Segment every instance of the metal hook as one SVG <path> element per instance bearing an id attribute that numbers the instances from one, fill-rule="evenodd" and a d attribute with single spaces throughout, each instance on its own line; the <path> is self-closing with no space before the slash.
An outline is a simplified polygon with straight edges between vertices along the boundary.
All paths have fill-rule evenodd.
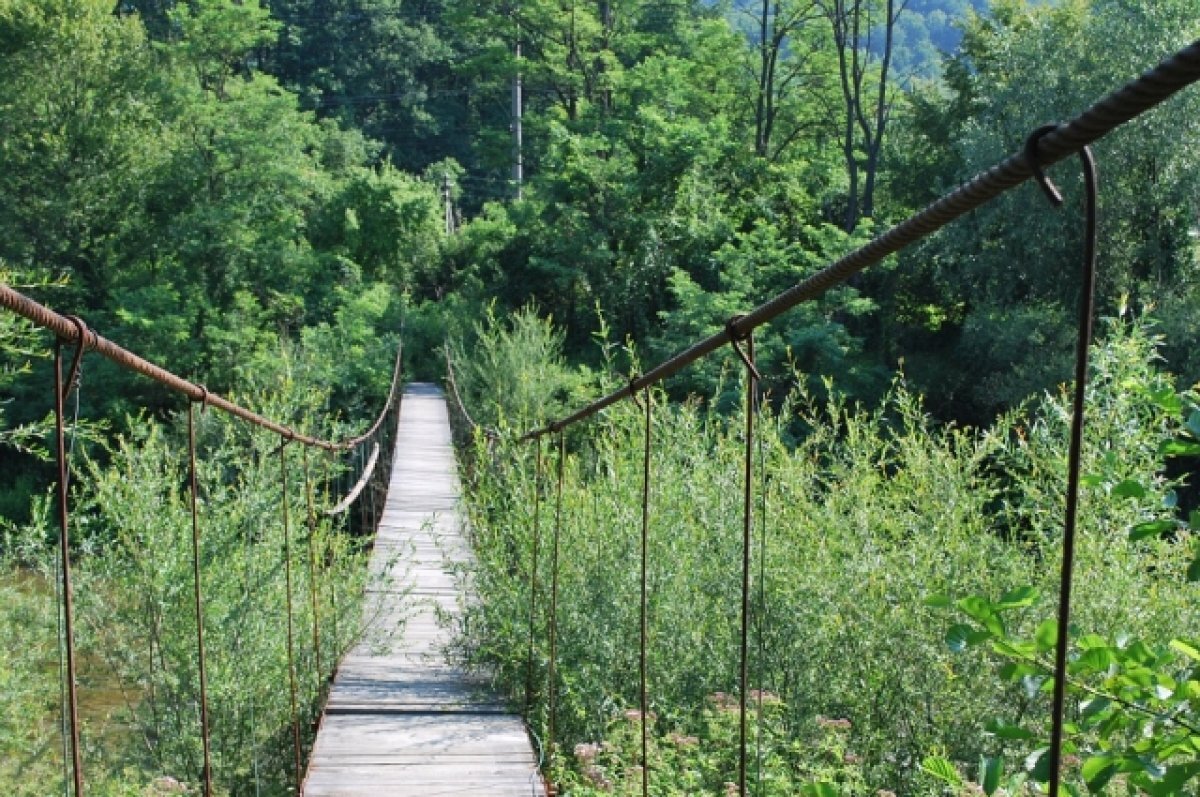
<path id="1" fill-rule="evenodd" d="M 81 379 L 80 372 L 82 357 L 86 349 L 90 348 L 87 343 L 89 329 L 86 323 L 78 316 L 72 315 L 66 317 L 76 326 L 78 333 L 78 340 L 69 371 L 69 374 L 63 386 L 63 396 L 64 402 L 71 392 L 79 388 Z"/>
<path id="2" fill-rule="evenodd" d="M 197 386 L 201 392 L 201 395 L 199 399 L 192 398 L 193 402 L 201 403 L 201 412 L 202 414 L 206 412 L 209 405 L 210 392 L 204 384 L 197 384 Z"/>
<path id="3" fill-rule="evenodd" d="M 638 396 L 638 392 L 636 388 L 636 382 L 641 378 L 640 375 L 630 375 L 628 383 L 628 391 L 630 397 L 638 407 L 640 410 L 644 411 L 645 407 L 641 400 Z"/>
<path id="4" fill-rule="evenodd" d="M 1057 207 L 1062 205 L 1064 200 L 1056 185 L 1046 176 L 1041 166 L 1038 151 L 1038 145 L 1042 137 L 1060 128 L 1058 124 L 1049 124 L 1038 128 L 1031 133 L 1026 140 L 1024 147 L 1024 157 L 1032 172 L 1034 178 L 1050 202 Z"/>
<path id="5" fill-rule="evenodd" d="M 738 321 L 745 317 L 744 315 L 735 315 L 726 322 L 725 328 L 732 347 L 756 381 L 762 381 L 762 377 L 755 364 L 745 350 L 741 347 L 740 342 L 749 339 L 750 333 L 739 334 L 736 325 Z"/>

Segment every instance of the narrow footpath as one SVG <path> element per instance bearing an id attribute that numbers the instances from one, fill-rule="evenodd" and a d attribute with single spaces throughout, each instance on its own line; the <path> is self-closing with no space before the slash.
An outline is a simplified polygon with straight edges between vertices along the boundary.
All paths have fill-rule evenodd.
<path id="1" fill-rule="evenodd" d="M 460 595 L 451 570 L 471 556 L 457 510 L 459 488 L 445 400 L 441 390 L 430 384 L 411 384 L 403 394 L 393 468 L 386 503 L 370 565 L 372 578 L 365 601 L 366 633 L 341 663 L 312 753 L 302 794 L 313 797 L 478 795 L 482 797 L 545 797 L 534 753 L 521 720 L 489 694 L 485 685 L 449 663 L 444 652 L 452 634 L 442 618 L 454 615 L 469 596 Z"/>

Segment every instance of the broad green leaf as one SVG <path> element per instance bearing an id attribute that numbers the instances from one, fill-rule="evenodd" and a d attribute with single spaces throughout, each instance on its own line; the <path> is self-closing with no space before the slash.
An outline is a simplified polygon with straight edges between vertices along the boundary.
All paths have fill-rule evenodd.
<path id="1" fill-rule="evenodd" d="M 1187 580 L 1193 582 L 1200 581 L 1200 553 L 1197 553 L 1197 555 L 1189 565 L 1187 572 Z"/>
<path id="2" fill-rule="evenodd" d="M 1026 756 L 1024 763 L 1025 768 L 1029 773 L 1031 778 L 1040 783 L 1044 783 L 1048 781 L 1050 768 L 1049 753 L 1049 747 L 1042 747 L 1035 750 Z"/>
<path id="3" fill-rule="evenodd" d="M 1004 762 L 1002 757 L 983 757 L 981 760 L 981 770 L 980 781 L 984 791 L 990 797 L 998 788 L 1003 772 Z"/>
<path id="4" fill-rule="evenodd" d="M 993 650 L 1000 655 L 1013 658 L 1029 658 L 1034 656 L 1037 651 L 1034 643 L 1030 642 L 1017 642 L 1002 640 L 997 640 L 992 643 Z"/>
<path id="5" fill-rule="evenodd" d="M 1185 426 L 1195 437 L 1200 438 L 1200 410 L 1193 410 L 1190 414 Z"/>
<path id="6" fill-rule="evenodd" d="M 1102 647 L 1094 647 L 1085 651 L 1076 659 L 1070 663 L 1069 668 L 1072 672 L 1104 672 L 1117 660 L 1112 648 Z"/>
<path id="7" fill-rule="evenodd" d="M 998 637 L 1006 636 L 1004 625 L 991 602 L 980 596 L 969 596 L 956 602 L 956 606 L 966 614 L 976 620 L 990 632 Z"/>
<path id="8" fill-rule="evenodd" d="M 949 649 L 954 652 L 960 652 L 971 646 L 990 638 L 990 633 L 966 624 L 955 624 L 946 632 L 945 641 Z"/>
<path id="9" fill-rule="evenodd" d="M 921 769 L 932 776 L 952 786 L 960 787 L 963 782 L 961 777 L 954 765 L 947 759 L 937 756 L 927 756 L 921 764 Z"/>
<path id="10" fill-rule="evenodd" d="M 1035 735 L 1030 731 L 1017 725 L 1008 724 L 998 719 L 992 719 L 985 726 L 985 731 L 999 738 L 1010 740 L 1026 740 L 1034 738 Z"/>
<path id="11" fill-rule="evenodd" d="M 1183 403 L 1177 392 L 1170 386 L 1163 387 L 1149 390 L 1148 393 L 1152 402 L 1170 414 L 1180 413 L 1183 409 Z"/>
<path id="12" fill-rule="evenodd" d="M 805 797 L 839 797 L 839 792 L 837 788 L 834 784 L 827 782 L 808 783 L 801 787 L 800 793 Z"/>
<path id="13" fill-rule="evenodd" d="M 1143 498 L 1147 494 L 1145 489 L 1137 480 L 1127 479 L 1114 486 L 1111 492 L 1113 496 L 1128 498 Z"/>
<path id="14" fill-rule="evenodd" d="M 1169 647 L 1196 661 L 1200 661 L 1200 649 L 1188 642 L 1178 639 L 1174 639 L 1169 642 Z"/>
<path id="15" fill-rule="evenodd" d="M 1038 651 L 1043 653 L 1053 650 L 1056 646 L 1058 634 L 1058 623 L 1056 619 L 1052 618 L 1040 623 L 1035 633 L 1035 643 Z"/>
<path id="16" fill-rule="evenodd" d="M 1093 698 L 1086 701 L 1082 704 L 1082 720 L 1087 721 L 1092 720 L 1106 710 L 1112 705 L 1110 700 L 1106 698 Z"/>
<path id="17" fill-rule="evenodd" d="M 1164 442 L 1160 447 L 1160 453 L 1165 456 L 1200 456 L 1200 443 L 1198 443 L 1182 440 L 1170 440 Z"/>
<path id="18" fill-rule="evenodd" d="M 995 606 L 995 610 L 1005 610 L 1026 607 L 1034 604 L 1040 597 L 1038 592 L 1033 586 L 1024 586 L 1006 593 Z"/>
<path id="19" fill-rule="evenodd" d="M 1137 541 L 1168 532 L 1176 530 L 1176 523 L 1171 520 L 1158 520 L 1140 523 L 1132 527 L 1129 533 L 1128 537 L 1130 541 Z"/>
<path id="20" fill-rule="evenodd" d="M 1081 773 L 1090 791 L 1094 793 L 1100 792 L 1117 772 L 1118 768 L 1110 756 L 1102 754 L 1090 757 L 1082 764 Z"/>
<path id="21" fill-rule="evenodd" d="M 941 594 L 934 594 L 927 597 L 924 601 L 924 605 L 934 608 L 948 608 L 953 604 L 947 595 Z"/>

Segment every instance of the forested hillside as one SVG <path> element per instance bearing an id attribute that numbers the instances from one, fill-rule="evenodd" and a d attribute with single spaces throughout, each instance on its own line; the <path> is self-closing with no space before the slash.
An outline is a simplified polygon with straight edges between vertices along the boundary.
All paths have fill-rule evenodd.
<path id="1" fill-rule="evenodd" d="M 394 348 L 403 337 L 408 376 L 440 381 L 454 352 L 466 403 L 483 424 L 514 433 L 626 379 L 826 265 L 1021 146 L 1034 128 L 1067 118 L 1200 35 L 1200 0 L 593 0 L 0 0 L 0 279 L 198 383 L 272 409 L 282 421 L 334 433 L 357 427 L 384 402 Z M 758 497 L 799 508 L 775 520 L 796 534 L 765 594 L 783 612 L 761 686 L 781 701 L 767 720 L 781 795 L 828 780 L 849 793 L 957 794 L 1040 735 L 1024 712 L 1043 699 L 1014 660 L 1010 690 L 981 695 L 998 670 L 991 658 L 955 659 L 943 647 L 1046 652 L 1041 609 L 1025 586 L 1045 592 L 1062 450 L 1062 384 L 1070 380 L 1079 287 L 1081 180 L 1072 162 L 1052 170 L 1068 206 L 1055 213 L 1034 186 L 1023 187 L 762 329 L 755 338 L 767 410 L 767 459 L 780 475 Z M 1188 90 L 1096 146 L 1101 177 L 1099 430 L 1087 475 L 1098 542 L 1120 539 L 1112 562 L 1097 556 L 1084 622 L 1114 639 L 1127 631 L 1161 646 L 1194 630 L 1196 564 L 1200 266 L 1200 91 Z M 84 606 L 94 668 L 109 649 L 105 621 L 148 625 L 161 657 L 184 656 L 186 621 L 160 626 L 152 607 L 174 605 L 182 558 L 165 517 L 182 519 L 181 473 L 147 458 L 182 443 L 181 401 L 97 358 L 85 359 L 73 434 L 83 579 L 104 597 Z M 712 649 L 729 631 L 693 614 L 696 591 L 716 601 L 727 585 L 713 565 L 738 553 L 704 536 L 734 505 L 724 471 L 701 469 L 694 495 L 679 486 L 700 462 L 735 460 L 742 366 L 726 351 L 667 381 L 655 401 L 676 403 L 659 430 L 676 445 L 664 507 L 693 549 L 674 552 L 689 572 L 661 571 L 663 624 L 689 628 L 690 637 L 659 657 L 662 754 L 695 775 L 694 794 L 720 786 L 731 727 L 721 697 L 733 661 Z M 49 338 L 0 311 L 0 592 L 0 631 L 36 653 L 25 661 L 1 655 L 0 792 L 43 794 L 25 773 L 54 777 L 57 697 L 37 676 L 53 667 L 57 615 L 34 600 L 52 587 Z M 633 582 L 588 581 L 587 565 L 614 567 L 596 541 L 628 524 L 635 418 L 618 414 L 608 427 L 571 439 L 568 534 L 583 548 L 566 621 L 578 631 L 564 730 L 572 741 L 609 740 L 603 765 L 632 779 L 629 729 L 613 720 L 631 697 L 610 675 L 633 664 L 590 632 L 624 615 L 593 616 Z M 521 451 L 476 437 L 470 461 L 486 603 L 463 650 L 517 697 L 525 595 L 510 579 L 538 490 Z M 196 739 L 159 744 L 160 722 L 191 711 L 187 688 L 151 671 L 151 697 L 112 714 L 145 736 L 143 750 L 93 749 L 113 794 L 135 794 L 160 774 L 194 782 Z M 212 497 L 233 519 L 215 531 L 213 561 L 230 565 L 245 522 L 270 489 L 261 464 L 272 441 L 248 437 L 249 453 L 235 453 L 235 432 L 210 420 L 201 435 L 229 460 L 212 478 L 245 490 Z M 224 720 L 251 745 L 226 761 L 230 793 L 285 793 L 285 730 L 235 712 Z M 283 668 L 269 621 L 223 640 L 228 671 L 258 692 L 269 724 L 283 716 L 266 676 L 235 670 L 256 655 L 267 673 Z M 557 774 L 585 794 L 602 790 L 587 749 Z M 277 574 L 267 557 L 238 566 L 275 601 Z M 1113 720 L 1096 754 L 1155 731 Z M 1154 749 L 1148 768 L 1198 752 L 1195 726 L 1178 750 Z M 116 650 L 107 670 L 141 678 L 138 651 Z M 1196 716 L 1186 685 L 1157 715 Z M 360 584 L 349 559 L 330 590 L 349 596 Z M 965 618 L 948 616 L 970 595 L 999 601 Z M 233 624 L 243 595 L 231 587 L 216 603 Z M 881 638 L 894 667 L 871 660 L 868 640 Z M 1020 617 L 996 634 L 989 620 L 1012 610 Z M 691 759 L 696 732 L 717 752 Z M 1127 767 L 1116 781 L 1133 793 L 1143 787 Z M 342 537 L 323 524 L 320 543 L 336 550 Z"/>

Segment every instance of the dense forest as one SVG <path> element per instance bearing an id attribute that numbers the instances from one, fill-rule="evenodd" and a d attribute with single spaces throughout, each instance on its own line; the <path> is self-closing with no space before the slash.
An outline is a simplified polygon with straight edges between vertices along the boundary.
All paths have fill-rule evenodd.
<path id="1" fill-rule="evenodd" d="M 409 377 L 442 380 L 453 352 L 470 413 L 487 426 L 514 433 L 615 385 L 822 267 L 1019 147 L 1034 128 L 1067 118 L 1200 35 L 1198 0 L 737 0 L 420 0 L 0 0 L 0 279 L 173 371 L 316 432 L 353 429 L 382 405 L 401 338 Z M 1038 622 L 1050 613 L 1044 558 L 1057 555 L 1053 515 L 1077 313 L 1081 180 L 1070 163 L 1053 169 L 1068 206 L 1056 213 L 1027 185 L 762 329 L 756 339 L 772 478 L 757 488 L 795 538 L 763 593 L 780 623 L 757 683 L 776 697 L 757 733 L 770 740 L 767 795 L 833 784 L 843 793 L 961 794 L 971 779 L 994 792 L 1044 735 L 1027 717 L 1044 698 L 1029 659 L 1045 652 Z M 1097 144 L 1102 187 L 1095 429 L 1087 473 L 1093 536 L 1119 552 L 1095 560 L 1082 621 L 1100 638 L 1145 637 L 1146 652 L 1179 642 L 1172 660 L 1106 642 L 1109 670 L 1135 664 L 1162 675 L 1151 724 L 1137 724 L 1112 708 L 1081 709 L 1079 755 L 1105 756 L 1072 787 L 1194 795 L 1200 765 L 1195 686 L 1197 491 L 1200 265 L 1200 92 L 1189 90 Z M 168 532 L 183 515 L 180 472 L 159 460 L 183 438 L 181 403 L 146 381 L 87 358 L 74 411 L 82 579 L 108 598 L 81 607 L 95 671 L 149 685 L 111 714 L 122 729 L 91 750 L 114 794 L 136 794 L 160 775 L 194 782 L 197 739 L 163 729 L 191 709 L 183 679 L 143 670 L 136 651 L 111 650 L 110 621 L 151 634 L 150 650 L 185 667 L 181 552 Z M 729 597 L 713 564 L 739 555 L 703 533 L 737 525 L 729 498 L 743 382 L 734 353 L 704 361 L 661 386 L 669 484 L 661 510 L 695 544 L 661 572 L 660 622 L 700 636 L 657 654 L 661 794 L 721 794 L 730 728 L 720 699 L 733 663 L 715 649 L 730 629 L 707 624 L 687 596 Z M 38 601 L 55 583 L 49 498 L 50 339 L 0 312 L 0 551 L 3 593 L 0 714 L 0 791 L 35 794 L 56 774 L 57 688 L 38 679 L 53 667 L 56 612 Z M 573 742 L 610 740 L 600 761 L 589 748 L 557 776 L 583 793 L 626 788 L 629 684 L 612 680 L 633 665 L 586 631 L 635 627 L 611 600 L 633 584 L 599 581 L 603 535 L 632 524 L 637 418 L 620 414 L 571 439 L 570 531 L 596 561 L 576 560 L 567 732 Z M 529 451 L 463 431 L 486 607 L 462 649 L 516 695 L 523 652 L 512 551 L 528 544 Z M 260 716 L 226 715 L 227 735 L 249 741 L 222 761 L 223 789 L 285 791 L 287 748 L 267 674 L 283 667 L 269 621 L 219 641 L 229 689 L 258 689 Z M 229 519 L 212 533 L 212 560 L 232 563 L 248 516 L 270 490 L 263 461 L 271 443 L 207 418 L 200 429 Z M 271 575 L 271 529 L 212 609 L 223 619 L 241 616 L 255 569 Z M 333 589 L 348 624 L 360 578 L 348 549 Z M 691 494 L 672 482 L 707 461 Z M 325 524 L 319 545 L 357 548 Z M 144 490 L 123 489 L 121 474 L 137 473 Z M 699 737 L 705 754 L 667 740 Z M 850 553 L 875 550 L 873 570 Z M 1134 749 L 1138 735 L 1168 743 Z"/>

